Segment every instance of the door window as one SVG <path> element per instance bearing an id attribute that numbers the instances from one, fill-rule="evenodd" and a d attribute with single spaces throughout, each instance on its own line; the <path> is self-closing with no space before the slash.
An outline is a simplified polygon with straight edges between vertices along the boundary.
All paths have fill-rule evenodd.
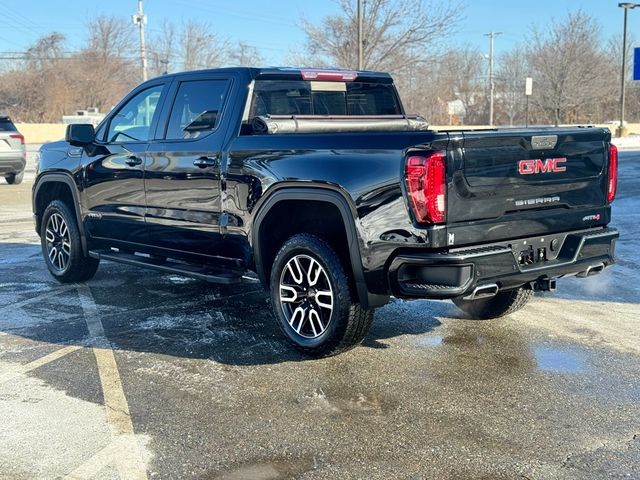
<path id="1" fill-rule="evenodd" d="M 107 141 L 111 143 L 118 143 L 140 141 L 148 141 L 151 136 L 151 127 L 159 111 L 157 107 L 161 96 L 164 85 L 158 85 L 149 88 L 138 93 L 125 104 L 111 119 L 108 132 Z"/>
<path id="2" fill-rule="evenodd" d="M 224 79 L 211 79 L 207 80 L 184 81 L 179 86 L 169 120 L 165 139 L 194 139 L 199 138 L 215 130 L 220 123 L 221 111 L 228 91 L 229 81 Z"/>

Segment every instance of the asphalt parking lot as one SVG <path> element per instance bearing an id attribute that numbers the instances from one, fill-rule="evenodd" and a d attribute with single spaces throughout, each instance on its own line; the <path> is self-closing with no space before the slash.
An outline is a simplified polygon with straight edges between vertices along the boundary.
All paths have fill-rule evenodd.
<path id="1" fill-rule="evenodd" d="M 32 225 L 30 203 L 32 172 L 21 186 L 0 185 L 0 479 L 112 478 L 281 479 L 381 479 L 402 478 L 545 479 L 640 478 L 640 259 L 640 152 L 621 153 L 619 194 L 614 208 L 615 224 L 621 231 L 617 265 L 594 278 L 559 280 L 557 293 L 538 295 L 526 309 L 504 320 L 468 321 L 450 302 L 394 301 L 377 312 L 372 330 L 362 346 L 337 357 L 312 361 L 293 352 L 281 338 L 265 294 L 255 282 L 225 289 L 184 278 L 103 262 L 95 278 L 84 285 L 60 285 L 48 275 Z"/>

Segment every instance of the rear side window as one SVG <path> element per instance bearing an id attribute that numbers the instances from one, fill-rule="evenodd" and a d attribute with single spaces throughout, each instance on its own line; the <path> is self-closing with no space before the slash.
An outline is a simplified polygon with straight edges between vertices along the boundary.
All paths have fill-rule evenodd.
<path id="1" fill-rule="evenodd" d="M 357 116 L 398 115 L 402 113 L 399 101 L 393 85 L 380 83 L 358 82 L 328 82 L 310 81 L 256 80 L 250 113 L 250 117 L 269 115 L 342 115 Z"/>
<path id="2" fill-rule="evenodd" d="M 192 139 L 199 138 L 215 130 L 221 122 L 221 111 L 225 101 L 230 81 L 223 79 L 211 79 L 209 80 L 198 80 L 181 82 L 172 108 L 165 139 Z"/>
<path id="3" fill-rule="evenodd" d="M 13 132 L 17 131 L 16 127 L 10 119 L 6 117 L 0 117 L 0 132 Z"/>

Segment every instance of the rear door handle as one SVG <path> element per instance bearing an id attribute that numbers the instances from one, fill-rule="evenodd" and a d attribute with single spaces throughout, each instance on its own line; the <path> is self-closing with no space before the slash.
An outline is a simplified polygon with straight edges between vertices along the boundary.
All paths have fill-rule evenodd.
<path id="1" fill-rule="evenodd" d="M 134 155 L 129 155 L 125 161 L 125 163 L 129 166 L 136 166 L 142 164 L 142 159 Z"/>
<path id="2" fill-rule="evenodd" d="M 218 161 L 217 157 L 206 157 L 204 156 L 197 159 L 193 162 L 194 166 L 196 166 L 200 168 L 204 168 L 213 167 L 218 165 Z"/>

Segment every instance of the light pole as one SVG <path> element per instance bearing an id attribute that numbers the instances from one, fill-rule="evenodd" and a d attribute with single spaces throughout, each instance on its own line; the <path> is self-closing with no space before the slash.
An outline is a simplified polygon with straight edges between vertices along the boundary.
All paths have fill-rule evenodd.
<path id="1" fill-rule="evenodd" d="M 137 14 L 132 15 L 133 23 L 138 25 L 139 29 L 140 45 L 140 55 L 142 70 L 142 75 L 143 81 L 147 81 L 147 60 L 145 42 L 144 26 L 146 23 L 146 16 L 143 12 L 142 0 L 138 0 L 138 10 Z"/>
<path id="2" fill-rule="evenodd" d="M 625 135 L 624 119 L 625 115 L 625 101 L 626 79 L 626 67 L 627 33 L 627 22 L 628 10 L 638 7 L 640 7 L 640 4 L 637 4 L 629 2 L 618 3 L 619 7 L 624 9 L 623 45 L 622 52 L 621 90 L 620 103 L 620 124 L 616 136 L 621 137 Z"/>
<path id="3" fill-rule="evenodd" d="M 358 53 L 358 70 L 363 70 L 364 66 L 363 43 L 363 32 L 364 0 L 357 0 L 357 31 Z"/>
<path id="4" fill-rule="evenodd" d="M 490 38 L 489 68 L 489 84 L 490 94 L 489 117 L 489 125 L 493 127 L 494 119 L 494 88 L 495 88 L 493 75 L 494 57 L 494 38 L 503 32 L 490 32 L 484 35 Z"/>

